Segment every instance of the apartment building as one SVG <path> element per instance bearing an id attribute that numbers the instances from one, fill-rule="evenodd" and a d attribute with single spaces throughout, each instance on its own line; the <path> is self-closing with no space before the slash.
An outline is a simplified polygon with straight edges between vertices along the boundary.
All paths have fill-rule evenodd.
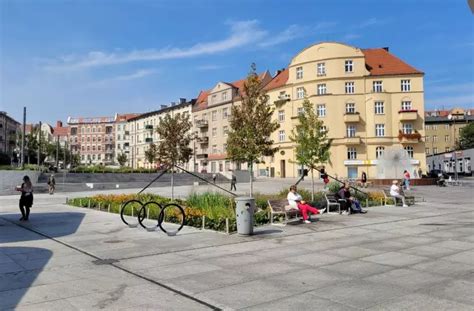
<path id="1" fill-rule="evenodd" d="M 158 143 L 160 138 L 159 137 L 155 130 L 160 121 L 165 115 L 169 114 L 173 116 L 177 114 L 187 114 L 191 116 L 191 112 L 192 106 L 195 100 L 188 101 L 184 98 L 180 98 L 179 103 L 172 103 L 168 106 L 162 104 L 160 109 L 142 114 L 128 119 L 127 124 L 127 131 L 130 135 L 123 145 L 124 148 L 129 149 L 130 166 L 134 168 L 152 168 L 156 167 L 157 163 L 150 163 L 146 160 L 145 153 L 151 143 Z M 187 163 L 185 168 L 189 168 Z"/>
<path id="2" fill-rule="evenodd" d="M 117 158 L 120 154 L 124 154 L 127 156 L 127 160 L 124 166 L 131 166 L 130 147 L 130 132 L 128 123 L 128 119 L 129 120 L 140 115 L 136 113 L 130 114 L 117 114 L 115 120 L 115 151 L 116 149 L 115 156 L 115 163 L 118 163 Z"/>
<path id="3" fill-rule="evenodd" d="M 378 175 L 376 165 L 387 149 L 404 149 L 409 156 L 412 169 L 426 169 L 424 122 L 423 73 L 390 53 L 388 48 L 362 49 L 344 44 L 331 42 L 323 42 L 305 48 L 292 59 L 287 69 L 280 71 L 266 87 L 271 103 L 275 104 L 274 118 L 280 122 L 281 127 L 274 133 L 272 138 L 280 149 L 273 157 L 266 157 L 264 165 L 259 165 L 259 172 L 272 177 L 298 177 L 300 168 L 296 162 L 294 151 L 295 147 L 289 138 L 296 124 L 298 114 L 302 112 L 302 102 L 307 99 L 314 104 L 314 108 L 333 142 L 331 149 L 331 162 L 325 166 L 329 174 L 347 178 L 359 178 L 363 170 L 371 178 L 383 177 Z"/>
<path id="4" fill-rule="evenodd" d="M 63 122 L 59 120 L 56 123 L 56 125 L 53 129 L 53 138 L 55 143 L 59 142 L 59 145 L 64 148 L 64 147 L 68 148 L 69 134 L 69 127 L 67 126 L 63 126 Z"/>
<path id="5" fill-rule="evenodd" d="M 73 154 L 80 154 L 80 163 L 88 165 L 109 165 L 114 164 L 115 154 L 115 136 L 114 129 L 115 117 L 68 117 L 67 122 L 70 128 L 70 135 L 69 139 L 70 149 Z"/>
<path id="6" fill-rule="evenodd" d="M 449 152 L 455 149 L 456 144 L 459 140 L 459 135 L 462 128 L 474 121 L 474 110 L 468 109 L 455 108 L 451 110 L 445 110 L 425 111 L 425 130 L 426 136 L 425 141 L 426 155 L 431 155 L 440 153 Z"/>
<path id="7" fill-rule="evenodd" d="M 221 173 L 228 176 L 230 171 L 236 169 L 246 169 L 246 164 L 234 163 L 227 159 L 226 148 L 227 135 L 230 128 L 229 122 L 232 106 L 237 105 L 241 103 L 244 88 L 245 78 L 231 83 L 220 81 L 210 90 L 201 91 L 192 109 L 193 119 L 193 129 L 195 140 L 193 145 L 194 151 L 194 171 L 201 172 Z M 264 86 L 273 79 L 267 70 L 259 75 L 260 80 Z"/>
<path id="8" fill-rule="evenodd" d="M 12 157 L 15 149 L 17 145 L 17 135 L 20 130 L 20 123 L 15 120 L 11 117 L 4 111 L 0 111 L 0 152 L 5 153 Z"/>

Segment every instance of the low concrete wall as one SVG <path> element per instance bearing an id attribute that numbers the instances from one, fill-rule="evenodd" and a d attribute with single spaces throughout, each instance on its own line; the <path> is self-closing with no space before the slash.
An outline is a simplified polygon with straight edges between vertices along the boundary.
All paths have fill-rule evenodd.
<path id="1" fill-rule="evenodd" d="M 0 193 L 5 192 L 13 190 L 16 186 L 21 185 L 23 177 L 25 175 L 29 176 L 34 186 L 38 181 L 39 176 L 41 172 L 35 171 L 24 171 L 4 170 L 0 170 Z"/>
<path id="2" fill-rule="evenodd" d="M 436 179 L 434 178 L 423 178 L 421 179 L 411 179 L 410 181 L 410 185 L 420 186 L 427 185 L 436 185 Z M 388 186 L 392 185 L 392 181 L 395 179 L 369 179 L 369 180 L 373 185 L 378 186 Z"/>

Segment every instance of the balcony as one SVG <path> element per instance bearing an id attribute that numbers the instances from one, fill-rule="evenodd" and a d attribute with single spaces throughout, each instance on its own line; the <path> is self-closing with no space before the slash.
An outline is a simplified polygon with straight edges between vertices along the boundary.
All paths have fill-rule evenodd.
<path id="1" fill-rule="evenodd" d="M 208 126 L 208 121 L 203 119 L 199 120 L 197 120 L 196 123 L 196 127 L 199 128 L 207 128 Z"/>
<path id="2" fill-rule="evenodd" d="M 290 94 L 285 94 L 278 96 L 278 99 L 274 101 L 275 106 L 279 107 L 283 106 L 286 102 L 290 101 Z"/>
<path id="3" fill-rule="evenodd" d="M 145 125 L 145 129 L 148 130 L 153 130 L 153 125 Z"/>
<path id="4" fill-rule="evenodd" d="M 125 131 L 125 135 L 130 135 L 130 131 Z"/>
<path id="5" fill-rule="evenodd" d="M 399 131 L 398 138 L 401 143 L 417 143 L 421 141 L 421 134 L 416 131 L 413 133 L 403 133 L 400 129 Z"/>
<path id="6" fill-rule="evenodd" d="M 208 144 L 209 141 L 209 137 L 207 136 L 200 136 L 202 137 L 197 137 L 197 142 L 203 144 Z"/>
<path id="7" fill-rule="evenodd" d="M 343 142 L 346 145 L 356 145 L 361 144 L 361 138 L 359 136 L 356 136 L 352 137 L 344 137 Z"/>
<path id="8" fill-rule="evenodd" d="M 344 116 L 344 122 L 349 123 L 355 122 L 359 122 L 360 120 L 360 114 L 357 112 L 353 113 L 345 113 Z"/>
<path id="9" fill-rule="evenodd" d="M 197 159 L 206 159 L 208 158 L 208 154 L 206 153 L 197 153 L 196 156 Z"/>
<path id="10" fill-rule="evenodd" d="M 153 143 L 153 138 L 145 138 L 145 143 Z"/>
<path id="11" fill-rule="evenodd" d="M 399 117 L 401 121 L 415 121 L 417 118 L 417 110 L 400 110 L 399 113 Z"/>

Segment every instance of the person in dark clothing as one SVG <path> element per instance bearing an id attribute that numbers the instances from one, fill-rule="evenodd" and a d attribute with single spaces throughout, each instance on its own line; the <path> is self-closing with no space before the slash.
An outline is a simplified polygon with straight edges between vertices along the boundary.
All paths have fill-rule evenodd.
<path id="1" fill-rule="evenodd" d="M 345 210 L 346 208 L 348 214 L 351 214 L 351 212 L 362 213 L 366 213 L 366 211 L 362 210 L 360 203 L 356 198 L 351 195 L 349 185 L 348 183 L 344 183 L 343 187 L 340 188 L 337 194 L 337 197 L 342 201 L 339 203 L 345 203 Z"/>
<path id="2" fill-rule="evenodd" d="M 237 190 L 236 187 L 237 179 L 234 173 L 232 173 L 231 182 L 231 187 L 230 189 L 231 191 L 234 190 L 236 191 Z"/>
<path id="3" fill-rule="evenodd" d="M 54 174 L 51 174 L 49 178 L 47 183 L 49 187 L 49 193 L 50 195 L 54 194 L 56 181 L 55 180 Z"/>
<path id="4" fill-rule="evenodd" d="M 362 172 L 361 179 L 362 188 L 363 187 L 367 187 L 367 176 L 365 172 Z"/>
<path id="5" fill-rule="evenodd" d="M 33 187 L 30 179 L 29 176 L 24 176 L 22 185 L 17 187 L 16 190 L 21 192 L 21 194 L 19 202 L 19 206 L 22 216 L 19 221 L 28 221 L 30 212 L 30 208 L 32 207 L 33 203 Z"/>

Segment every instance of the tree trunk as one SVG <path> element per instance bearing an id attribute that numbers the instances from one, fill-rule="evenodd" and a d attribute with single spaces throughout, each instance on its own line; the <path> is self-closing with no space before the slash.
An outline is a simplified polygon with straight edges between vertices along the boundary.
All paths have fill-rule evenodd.
<path id="1" fill-rule="evenodd" d="M 251 163 L 248 165 L 250 165 L 249 169 L 250 173 L 250 197 L 254 196 L 253 195 L 253 162 L 249 162 Z"/>
<path id="2" fill-rule="evenodd" d="M 171 175 L 171 199 L 174 200 L 174 165 L 172 166 Z"/>
<path id="3" fill-rule="evenodd" d="M 313 203 L 314 201 L 314 191 L 315 193 L 314 184 L 314 173 L 313 169 L 311 169 L 311 173 L 312 185 L 312 190 L 311 199 Z"/>

